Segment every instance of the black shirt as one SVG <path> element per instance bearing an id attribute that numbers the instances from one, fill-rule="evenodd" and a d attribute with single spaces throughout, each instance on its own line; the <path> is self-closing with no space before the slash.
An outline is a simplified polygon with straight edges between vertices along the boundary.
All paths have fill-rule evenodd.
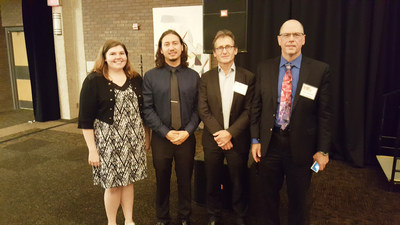
<path id="1" fill-rule="evenodd" d="M 172 67 L 167 65 L 161 68 L 155 68 L 145 73 L 143 84 L 144 106 L 144 118 L 145 122 L 153 131 L 157 132 L 160 136 L 165 137 L 168 132 L 172 129 L 171 126 L 170 79 Z M 197 106 L 198 102 L 198 88 L 199 76 L 197 72 L 187 67 L 179 66 L 175 68 L 178 81 L 180 101 L 181 119 L 182 129 L 186 130 L 189 134 L 193 134 L 199 123 L 199 119 Z"/>

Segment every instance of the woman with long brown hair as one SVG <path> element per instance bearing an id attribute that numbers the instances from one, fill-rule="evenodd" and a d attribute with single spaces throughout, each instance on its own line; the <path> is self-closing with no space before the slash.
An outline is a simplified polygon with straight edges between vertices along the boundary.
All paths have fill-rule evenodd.
<path id="1" fill-rule="evenodd" d="M 105 189 L 104 198 L 105 208 L 108 220 L 108 225 L 116 225 L 116 217 L 120 204 L 125 218 L 125 225 L 134 225 L 133 218 L 133 206 L 134 194 L 133 183 L 147 177 L 146 152 L 148 146 L 145 129 L 141 118 L 143 101 L 141 92 L 142 80 L 141 76 L 135 72 L 130 64 L 126 47 L 123 43 L 113 40 L 107 40 L 100 50 L 93 69 L 83 82 L 80 98 L 79 120 L 78 127 L 82 129 L 85 140 L 89 150 L 88 163 L 93 167 L 94 185 L 100 185 Z"/>

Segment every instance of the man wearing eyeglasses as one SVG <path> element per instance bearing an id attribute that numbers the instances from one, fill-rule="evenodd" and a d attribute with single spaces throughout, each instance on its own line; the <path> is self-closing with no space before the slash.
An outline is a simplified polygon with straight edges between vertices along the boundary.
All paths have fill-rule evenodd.
<path id="1" fill-rule="evenodd" d="M 224 158 L 226 159 L 232 183 L 232 207 L 237 216 L 236 220 L 236 224 L 245 224 L 245 217 L 247 209 L 247 205 L 245 199 L 245 182 L 247 163 L 250 146 L 249 117 L 251 102 L 254 90 L 254 74 L 242 68 L 235 66 L 234 59 L 239 50 L 235 45 L 235 38 L 232 32 L 227 30 L 218 31 L 213 41 L 214 48 L 213 53 L 218 62 L 218 67 L 209 71 L 202 76 L 199 87 L 199 115 L 203 122 L 205 127 L 202 140 L 204 152 L 207 184 L 207 208 L 209 215 L 209 225 L 215 225 L 220 223 L 221 205 L 221 184 L 223 173 Z"/>
<path id="2" fill-rule="evenodd" d="M 329 66 L 322 62 L 302 56 L 301 50 L 305 42 L 305 36 L 302 24 L 296 20 L 288 20 L 282 25 L 278 39 L 278 43 L 281 48 L 281 56 L 261 63 L 257 69 L 255 93 L 252 105 L 251 117 L 252 155 L 258 170 L 257 193 L 252 193 L 258 201 L 259 224 L 267 225 L 280 224 L 279 209 L 279 193 L 285 178 L 286 180 L 289 205 L 288 224 L 293 225 L 307 224 L 308 216 L 307 201 L 312 172 L 310 168 L 315 160 L 319 165 L 319 171 L 324 170 L 329 160 L 329 153 L 331 137 L 331 121 L 329 71 Z"/>

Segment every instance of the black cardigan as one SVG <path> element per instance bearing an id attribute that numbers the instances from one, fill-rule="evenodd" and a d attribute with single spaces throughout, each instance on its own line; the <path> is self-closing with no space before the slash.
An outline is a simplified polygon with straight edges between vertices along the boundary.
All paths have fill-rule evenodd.
<path id="1" fill-rule="evenodd" d="M 93 129 L 94 120 L 98 119 L 109 124 L 114 123 L 113 119 L 115 102 L 115 98 L 114 94 L 115 84 L 105 78 L 102 74 L 98 73 L 90 73 L 85 79 L 83 83 L 80 95 L 79 113 L 78 128 L 87 129 Z M 141 76 L 137 76 L 131 79 L 128 78 L 131 85 L 138 99 L 139 108 L 141 116 L 143 117 L 142 112 L 143 99 L 142 92 L 142 80 Z"/>

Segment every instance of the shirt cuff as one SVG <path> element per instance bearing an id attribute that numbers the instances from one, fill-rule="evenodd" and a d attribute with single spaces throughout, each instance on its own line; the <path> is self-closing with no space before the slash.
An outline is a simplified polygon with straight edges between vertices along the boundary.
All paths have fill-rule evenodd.
<path id="1" fill-rule="evenodd" d="M 260 142 L 258 141 L 260 140 L 256 138 L 252 138 L 252 144 L 259 144 Z"/>
<path id="2" fill-rule="evenodd" d="M 329 152 L 319 151 L 322 155 L 327 156 L 329 156 Z"/>
<path id="3" fill-rule="evenodd" d="M 162 137 L 166 137 L 167 133 L 171 130 L 169 128 L 163 125 L 160 129 L 159 132 L 159 133 Z"/>

